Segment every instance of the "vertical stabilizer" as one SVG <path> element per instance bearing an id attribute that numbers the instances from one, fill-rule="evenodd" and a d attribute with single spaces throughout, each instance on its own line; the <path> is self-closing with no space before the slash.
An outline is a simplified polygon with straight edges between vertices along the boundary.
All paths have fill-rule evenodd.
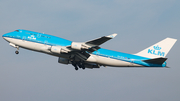
<path id="1" fill-rule="evenodd" d="M 134 55 L 136 55 L 149 58 L 154 58 L 165 57 L 168 53 L 177 40 L 178 39 L 169 38 L 167 38 L 163 40 L 145 49 L 136 54 Z"/>

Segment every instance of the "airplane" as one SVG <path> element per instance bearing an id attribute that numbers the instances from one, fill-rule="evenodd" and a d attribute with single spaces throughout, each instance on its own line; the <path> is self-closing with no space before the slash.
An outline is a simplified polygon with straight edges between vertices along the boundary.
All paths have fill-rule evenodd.
<path id="1" fill-rule="evenodd" d="M 167 63 L 166 62 L 167 58 L 165 57 L 168 53 L 177 40 L 172 38 L 167 38 L 141 51 L 135 54 L 131 54 L 119 52 L 102 48 L 99 46 L 109 40 L 114 38 L 117 34 L 116 33 L 106 36 L 101 37 L 96 39 L 85 42 L 75 42 L 51 35 L 36 32 L 27 30 L 19 29 L 12 32 L 7 33 L 1 36 L 8 42 L 9 42 L 9 45 L 17 49 L 14 53 L 19 54 L 19 48 L 23 48 L 34 51 L 39 52 L 45 53 L 50 55 L 58 57 L 58 63 L 67 64 L 65 65 L 72 64 L 75 68 L 75 70 L 88 68 L 92 69 L 95 68 L 100 68 L 100 66 L 104 66 L 104 67 L 108 66 L 115 67 L 166 67 Z"/>

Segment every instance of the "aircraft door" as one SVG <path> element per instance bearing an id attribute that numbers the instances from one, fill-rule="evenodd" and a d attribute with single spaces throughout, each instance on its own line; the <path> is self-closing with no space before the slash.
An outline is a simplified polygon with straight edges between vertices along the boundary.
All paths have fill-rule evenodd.
<path id="1" fill-rule="evenodd" d="M 133 66 L 134 64 L 134 60 L 133 59 L 129 60 L 131 61 L 130 66 Z"/>
<path id="2" fill-rule="evenodd" d="M 38 33 L 37 36 L 37 38 L 40 38 L 41 37 L 41 33 Z"/>
<path id="3" fill-rule="evenodd" d="M 45 47 L 47 44 L 48 46 L 48 41 L 46 39 L 44 42 Z"/>
<path id="4" fill-rule="evenodd" d="M 27 40 L 26 39 L 26 36 L 23 36 L 23 41 Z"/>

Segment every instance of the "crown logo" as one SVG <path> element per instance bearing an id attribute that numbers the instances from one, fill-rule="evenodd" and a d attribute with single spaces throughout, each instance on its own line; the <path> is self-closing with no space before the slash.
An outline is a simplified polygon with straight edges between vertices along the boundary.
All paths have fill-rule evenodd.
<path id="1" fill-rule="evenodd" d="M 160 48 L 158 45 L 153 47 L 155 50 L 161 50 L 161 46 Z"/>

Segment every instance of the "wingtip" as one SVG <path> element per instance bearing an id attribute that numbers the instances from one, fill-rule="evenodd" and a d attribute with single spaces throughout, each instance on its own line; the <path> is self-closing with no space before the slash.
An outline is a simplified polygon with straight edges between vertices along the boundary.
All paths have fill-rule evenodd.
<path id="1" fill-rule="evenodd" d="M 113 38 L 117 36 L 117 33 L 112 34 L 105 37 Z"/>

